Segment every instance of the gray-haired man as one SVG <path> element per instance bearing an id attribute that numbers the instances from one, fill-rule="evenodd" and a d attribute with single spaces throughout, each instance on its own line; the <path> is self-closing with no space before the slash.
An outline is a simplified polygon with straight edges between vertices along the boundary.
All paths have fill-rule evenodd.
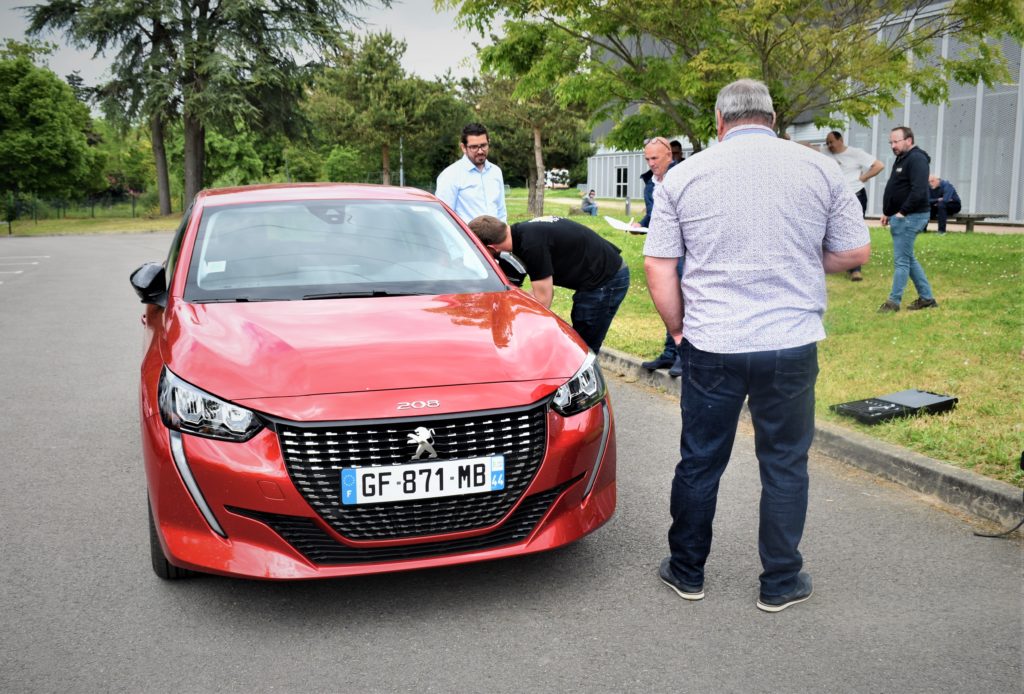
<path id="1" fill-rule="evenodd" d="M 867 262 L 871 244 L 860 206 L 834 162 L 809 149 L 775 136 L 773 103 L 764 83 L 742 79 L 722 89 L 715 104 L 719 143 L 695 155 L 668 172 L 658 189 L 644 252 L 648 283 L 656 308 L 677 342 L 683 362 L 681 458 L 675 469 L 671 498 L 670 555 L 659 566 L 659 578 L 685 599 L 696 600 L 704 597 L 705 562 L 710 551 L 719 480 L 730 458 L 741 406 L 747 399 L 755 434 L 755 447 L 761 474 L 759 549 L 763 568 L 758 608 L 773 613 L 810 598 L 812 588 L 799 551 L 807 509 L 807 453 L 813 437 L 815 380 L 818 372 L 816 342 L 824 338 L 825 272 L 838 273 Z M 686 254 L 681 282 L 676 275 L 676 259 Z"/>

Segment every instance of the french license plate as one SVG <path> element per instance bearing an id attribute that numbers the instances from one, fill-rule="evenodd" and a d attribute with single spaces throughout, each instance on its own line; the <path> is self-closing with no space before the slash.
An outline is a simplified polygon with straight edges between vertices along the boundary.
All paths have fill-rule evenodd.
<path id="1" fill-rule="evenodd" d="M 341 500 L 343 505 L 352 505 L 393 502 L 453 496 L 475 493 L 502 490 L 505 486 L 503 454 L 466 459 L 410 463 L 396 466 L 362 467 L 345 468 L 341 470 Z"/>

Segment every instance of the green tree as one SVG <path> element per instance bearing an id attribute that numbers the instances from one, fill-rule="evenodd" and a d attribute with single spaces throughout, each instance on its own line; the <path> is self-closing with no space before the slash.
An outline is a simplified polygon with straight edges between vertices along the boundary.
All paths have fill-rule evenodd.
<path id="1" fill-rule="evenodd" d="M 460 86 L 450 75 L 450 73 L 431 81 L 411 77 L 410 85 L 414 102 L 422 105 L 419 109 L 415 128 L 407 132 L 403 138 L 406 182 L 432 190 L 437 174 L 462 155 L 458 145 L 464 125 L 478 119 L 471 106 L 461 97 Z"/>
<path id="2" fill-rule="evenodd" d="M 183 168 L 185 197 L 190 200 L 201 187 L 204 177 L 207 127 L 231 133 L 238 123 L 257 132 L 272 124 L 282 127 L 291 121 L 309 71 L 297 56 L 319 53 L 339 43 L 344 35 L 343 24 L 356 19 L 349 8 L 366 4 L 361 0 L 277 0 L 268 3 L 249 0 L 156 0 L 125 2 L 121 0 L 54 0 L 30 8 L 31 30 L 61 29 L 78 45 L 95 45 L 97 52 L 119 47 L 113 70 L 116 78 L 106 86 L 111 99 L 123 101 L 125 114 L 141 113 L 150 119 L 154 134 L 154 154 L 158 152 L 156 134 L 174 114 L 180 113 L 183 136 Z"/>
<path id="3" fill-rule="evenodd" d="M 90 95 L 101 105 L 109 120 L 126 134 L 140 117 L 148 123 L 161 214 L 171 214 L 170 187 L 165 141 L 166 127 L 179 114 L 180 100 L 174 75 L 176 52 L 174 31 L 165 18 L 172 4 L 170 0 L 156 0 L 146 3 L 126 3 L 119 0 L 53 0 L 29 8 L 29 33 L 38 34 L 48 30 L 62 31 L 72 44 L 81 48 L 93 46 L 97 55 L 116 49 L 111 69 L 112 78 L 98 87 L 89 89 Z"/>
<path id="4" fill-rule="evenodd" d="M 88 108 L 76 98 L 71 87 L 50 70 L 35 64 L 34 60 L 42 59 L 51 49 L 37 44 L 27 44 L 8 40 L 5 47 L 0 50 L 0 191 L 4 198 L 15 201 L 18 195 L 25 193 L 66 197 L 71 193 L 90 188 L 94 180 L 94 154 L 86 137 L 92 130 Z"/>
<path id="5" fill-rule="evenodd" d="M 545 137 L 549 140 L 556 134 L 579 133 L 583 127 L 583 112 L 578 103 L 559 103 L 552 90 L 551 70 L 558 73 L 572 69 L 580 58 L 575 46 L 561 40 L 560 32 L 548 25 L 525 22 L 509 22 L 505 24 L 506 36 L 501 39 L 492 38 L 493 43 L 479 51 L 483 68 L 494 72 L 507 80 L 500 91 L 491 93 L 491 97 L 508 103 L 498 105 L 529 131 L 531 157 L 527 163 L 528 213 L 537 216 L 543 215 L 546 174 L 545 161 Z M 538 75 L 543 69 L 550 72 Z"/>
<path id="6" fill-rule="evenodd" d="M 124 130 L 105 119 L 97 119 L 92 122 L 97 138 L 95 148 L 100 164 L 102 176 L 108 183 L 110 187 L 126 192 L 140 192 L 152 190 L 156 181 L 154 162 L 146 128 L 135 127 Z"/>
<path id="7" fill-rule="evenodd" d="M 351 144 L 354 139 L 362 150 L 379 152 L 382 183 L 390 186 L 392 175 L 392 156 L 401 139 L 421 129 L 424 117 L 431 107 L 431 100 L 421 98 L 429 95 L 419 84 L 423 81 L 407 75 L 400 63 L 407 47 L 405 42 L 396 39 L 388 32 L 370 34 L 360 39 L 351 38 L 340 43 L 332 64 L 318 78 L 308 98 L 308 111 L 325 136 L 331 141 Z"/>
<path id="8" fill-rule="evenodd" d="M 210 187 L 218 187 L 244 185 L 261 182 L 264 175 L 264 167 L 254 144 L 255 135 L 247 131 L 239 130 L 227 137 L 214 129 L 207 132 L 205 158 L 207 162 L 204 172 L 204 185 Z"/>
<path id="9" fill-rule="evenodd" d="M 321 155 L 315 148 L 302 143 L 290 143 L 282 151 L 283 159 L 281 169 L 279 173 L 280 180 L 302 182 L 312 182 L 324 180 L 324 170 L 325 164 Z"/>
<path id="10" fill-rule="evenodd" d="M 530 78 L 553 90 L 563 104 L 582 99 L 588 104 L 594 123 L 610 118 L 616 123 L 607 140 L 615 146 L 636 147 L 650 134 L 683 133 L 697 150 L 713 136 L 713 104 L 718 88 L 740 76 L 764 79 L 772 91 L 778 116 L 777 126 L 781 131 L 802 113 L 813 112 L 823 125 L 841 112 L 863 123 L 870 115 L 898 107 L 907 84 L 926 102 L 945 99 L 948 79 L 967 83 L 1004 79 L 1006 75 L 998 46 L 983 39 L 987 36 L 1024 35 L 1020 0 L 955 0 L 944 11 L 934 12 L 932 0 L 654 0 L 649 2 L 554 0 L 541 4 L 528 0 L 437 0 L 437 6 L 459 8 L 459 22 L 483 32 L 499 14 L 517 21 L 528 20 L 556 29 L 564 36 L 565 46 L 580 55 L 577 69 L 556 71 L 551 53 L 541 54 Z M 961 54 L 942 59 L 933 54 L 937 39 L 944 34 L 956 36 L 965 47 Z"/>

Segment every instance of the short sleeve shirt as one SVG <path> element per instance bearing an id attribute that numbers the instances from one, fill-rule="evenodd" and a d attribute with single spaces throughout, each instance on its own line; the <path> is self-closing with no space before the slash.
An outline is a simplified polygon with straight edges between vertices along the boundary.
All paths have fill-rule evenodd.
<path id="1" fill-rule="evenodd" d="M 598 288 L 608 282 L 621 269 L 623 262 L 618 248 L 585 225 L 560 217 L 547 216 L 511 225 L 513 253 L 523 261 L 531 280 L 540 280 L 551 277 L 554 285 L 574 290 L 589 290 Z"/>
<path id="2" fill-rule="evenodd" d="M 877 159 L 862 149 L 848 146 L 842 153 L 834 154 L 826 148 L 822 149 L 822 153 L 837 162 L 849 188 L 855 194 L 865 187 L 859 177 L 870 168 Z"/>
<path id="3" fill-rule="evenodd" d="M 681 282 L 684 305 L 683 336 L 700 350 L 717 353 L 744 353 L 791 348 L 824 339 L 822 317 L 826 304 L 823 250 L 838 252 L 857 249 L 871 242 L 858 200 L 848 188 L 836 163 L 807 147 L 777 138 L 768 127 L 744 125 L 732 128 L 723 141 L 697 153 L 668 172 L 656 192 L 654 211 L 644 247 L 644 255 L 667 258 L 685 257 Z"/>

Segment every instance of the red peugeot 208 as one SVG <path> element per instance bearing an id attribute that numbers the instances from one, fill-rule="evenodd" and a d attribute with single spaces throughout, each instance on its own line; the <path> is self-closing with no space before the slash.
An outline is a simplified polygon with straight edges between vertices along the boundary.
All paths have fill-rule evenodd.
<path id="1" fill-rule="evenodd" d="M 365 574 L 478 561 L 547 550 L 575 541 L 608 521 L 615 508 L 615 436 L 610 402 L 596 358 L 569 326 L 511 283 L 515 257 L 496 262 L 446 206 L 425 192 L 403 188 L 327 184 L 249 187 L 202 192 L 185 215 L 165 262 L 142 265 L 130 279 L 146 306 L 140 393 L 141 440 L 148 485 L 152 566 L 161 578 L 179 578 L 195 571 L 256 578 L 297 579 Z"/>

